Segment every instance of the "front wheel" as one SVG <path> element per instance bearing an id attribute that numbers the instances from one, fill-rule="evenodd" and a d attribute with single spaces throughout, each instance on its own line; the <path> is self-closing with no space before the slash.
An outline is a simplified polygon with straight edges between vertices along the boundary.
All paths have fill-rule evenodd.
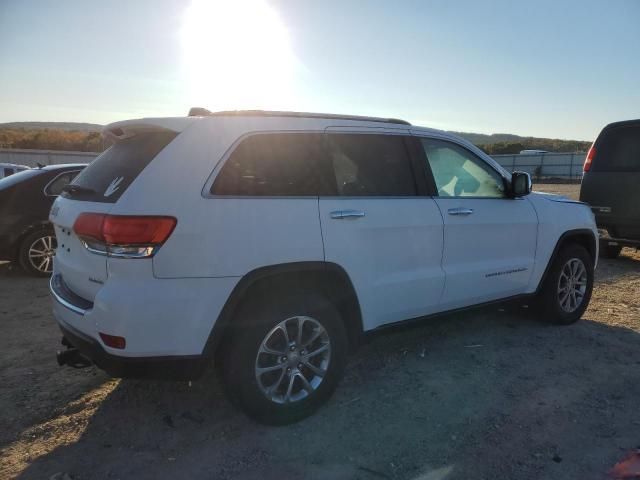
<path id="1" fill-rule="evenodd" d="M 228 394 L 232 402 L 257 421 L 268 424 L 281 425 L 292 423 L 307 417 L 328 400 L 335 389 L 344 371 L 347 354 L 347 342 L 346 331 L 338 312 L 327 299 L 314 293 L 301 293 L 278 299 L 275 295 L 266 295 L 270 300 L 252 301 L 241 309 L 235 320 L 234 333 L 223 360 L 223 376 Z"/>
<path id="2" fill-rule="evenodd" d="M 22 240 L 19 251 L 19 263 L 26 272 L 32 275 L 45 277 L 51 275 L 53 268 L 53 258 L 55 254 L 56 245 L 56 238 L 54 232 L 48 228 L 43 228 L 30 233 Z"/>
<path id="3" fill-rule="evenodd" d="M 563 248 L 556 257 L 545 279 L 539 298 L 539 309 L 545 320 L 552 323 L 566 325 L 576 322 L 582 315 L 588 306 L 592 292 L 594 276 L 593 260 L 585 248 L 577 244 L 573 244 Z"/>

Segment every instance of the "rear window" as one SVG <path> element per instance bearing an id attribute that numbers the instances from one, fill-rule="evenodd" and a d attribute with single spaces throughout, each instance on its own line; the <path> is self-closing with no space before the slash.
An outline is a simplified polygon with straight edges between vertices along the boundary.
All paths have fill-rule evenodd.
<path id="1" fill-rule="evenodd" d="M 339 195 L 344 196 L 413 196 L 417 194 L 417 190 L 411 162 L 402 136 L 359 134 L 328 134 L 332 165 L 334 171 Z"/>
<path id="2" fill-rule="evenodd" d="M 332 177 L 323 133 L 279 133 L 253 135 L 241 141 L 225 163 L 210 192 L 219 195 L 256 196 L 314 196 L 335 194 L 335 181 Z"/>
<path id="3" fill-rule="evenodd" d="M 61 194 L 65 186 L 72 182 L 75 177 L 79 174 L 80 170 L 71 171 L 60 174 L 47 184 L 44 191 L 46 195 L 53 196 L 57 196 Z"/>
<path id="4" fill-rule="evenodd" d="M 65 191 L 62 196 L 81 200 L 110 203 L 115 203 L 127 188 L 151 161 L 177 136 L 177 132 L 162 131 L 135 135 L 131 138 L 117 142 L 91 162 L 75 179 L 71 184 L 82 188 L 75 190 Z"/>
<path id="5" fill-rule="evenodd" d="M 640 124 L 623 126 L 606 129 L 597 143 L 596 150 L 596 155 L 592 165 L 592 171 L 640 171 Z"/>

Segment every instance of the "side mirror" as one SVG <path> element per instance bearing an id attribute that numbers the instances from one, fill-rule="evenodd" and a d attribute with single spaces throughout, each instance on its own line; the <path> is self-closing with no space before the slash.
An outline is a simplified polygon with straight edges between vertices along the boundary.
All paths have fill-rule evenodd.
<path id="1" fill-rule="evenodd" d="M 512 173 L 511 184 L 511 193 L 510 191 L 512 197 L 521 197 L 529 194 L 532 190 L 532 183 L 530 175 L 528 173 L 519 171 L 515 171 Z"/>

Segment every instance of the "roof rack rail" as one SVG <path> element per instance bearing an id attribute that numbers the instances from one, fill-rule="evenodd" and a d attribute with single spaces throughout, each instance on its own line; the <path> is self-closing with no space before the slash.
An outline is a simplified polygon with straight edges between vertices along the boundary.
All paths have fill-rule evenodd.
<path id="1" fill-rule="evenodd" d="M 273 117 L 294 117 L 315 118 L 345 120 L 353 120 L 410 125 L 410 123 L 401 119 L 350 115 L 317 113 L 305 112 L 279 111 L 257 110 L 236 110 L 212 112 L 202 107 L 192 107 L 189 111 L 189 116 L 250 116 Z"/>

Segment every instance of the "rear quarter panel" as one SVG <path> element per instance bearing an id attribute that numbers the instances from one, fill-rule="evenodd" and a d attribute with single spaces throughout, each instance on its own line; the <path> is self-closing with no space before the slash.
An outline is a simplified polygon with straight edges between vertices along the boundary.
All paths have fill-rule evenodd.
<path id="1" fill-rule="evenodd" d="M 267 265 L 299 261 L 324 260 L 324 256 L 318 210 L 318 199 L 314 197 L 295 198 L 257 197 L 212 197 L 208 195 L 209 179 L 216 175 L 228 150 L 238 138 L 252 129 L 250 122 L 233 119 L 212 119 L 194 123 L 165 148 L 138 177 L 115 205 L 111 213 L 127 215 L 171 215 L 178 219 L 175 230 L 153 259 L 153 274 L 158 278 L 221 277 L 239 277 L 254 269 Z M 255 130 L 270 129 L 262 123 L 256 125 Z M 282 130 L 281 126 L 274 122 L 273 131 Z"/>

